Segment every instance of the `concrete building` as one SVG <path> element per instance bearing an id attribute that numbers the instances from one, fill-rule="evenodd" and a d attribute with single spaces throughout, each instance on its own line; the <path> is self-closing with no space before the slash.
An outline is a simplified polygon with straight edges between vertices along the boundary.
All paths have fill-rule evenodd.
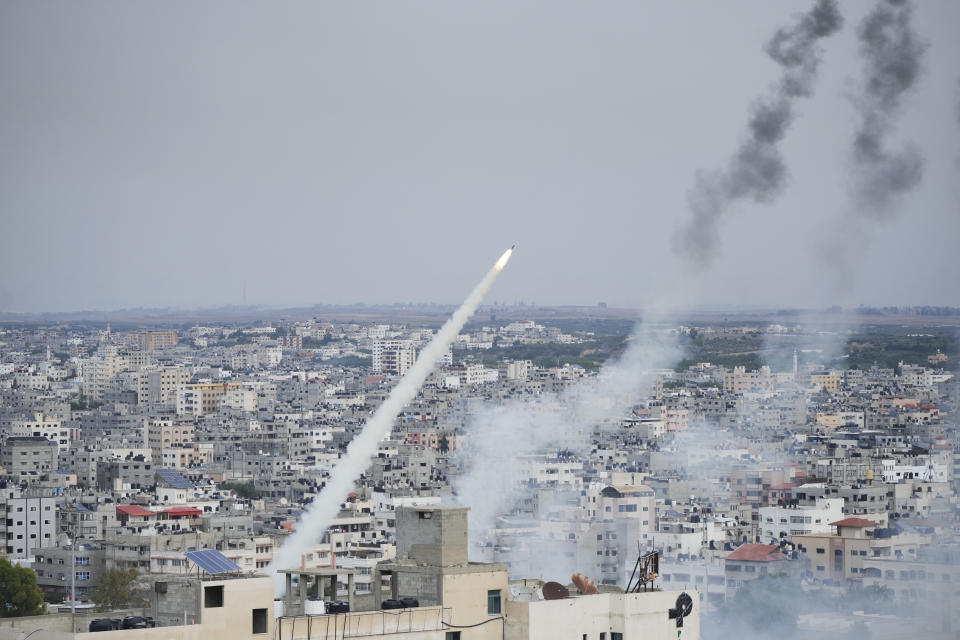
<path id="1" fill-rule="evenodd" d="M 154 407 L 176 407 L 177 393 L 180 387 L 189 383 L 191 378 L 189 370 L 181 366 L 162 366 L 143 369 L 137 372 L 137 398 L 138 404 Z"/>
<path id="2" fill-rule="evenodd" d="M 97 466 L 97 487 L 102 490 L 111 491 L 119 491 L 133 489 L 146 489 L 154 485 L 156 472 L 153 463 L 140 457 L 121 460 L 108 460 L 99 462 Z"/>
<path id="3" fill-rule="evenodd" d="M 396 375 L 403 375 L 414 363 L 416 356 L 416 352 L 412 345 L 407 340 L 375 340 L 372 346 L 372 369 L 374 373 L 388 373 Z"/>
<path id="4" fill-rule="evenodd" d="M 179 420 L 155 418 L 149 421 L 147 427 L 147 444 L 151 452 L 152 460 L 162 464 L 164 450 L 173 447 L 192 445 L 194 440 L 195 430 L 195 424 Z"/>
<path id="5" fill-rule="evenodd" d="M 137 335 L 139 345 L 142 350 L 147 351 L 152 351 L 157 349 L 161 349 L 173 346 L 178 343 L 178 335 L 176 331 L 172 330 L 162 330 L 160 331 L 154 331 L 142 332 Z"/>
<path id="6" fill-rule="evenodd" d="M 56 471 L 58 464 L 58 444 L 40 436 L 8 437 L 0 452 L 0 467 L 6 468 L 7 473 L 24 480 L 36 479 Z"/>
<path id="7" fill-rule="evenodd" d="M 222 401 L 230 390 L 242 388 L 242 383 L 236 382 L 225 382 L 221 383 L 201 383 L 181 385 L 177 392 L 176 413 L 181 416 L 199 416 L 216 412 L 219 408 Z"/>
<path id="8" fill-rule="evenodd" d="M 813 533 L 828 533 L 832 532 L 831 523 L 843 518 L 844 499 L 840 498 L 817 498 L 814 505 L 808 506 L 797 505 L 761 507 L 759 511 L 759 534 L 762 540 L 774 544 L 779 544 L 780 540 L 789 538 L 789 536 Z"/>
<path id="9" fill-rule="evenodd" d="M 61 420 L 41 412 L 34 415 L 33 420 L 13 420 L 10 425 L 10 435 L 24 437 L 42 437 L 56 443 L 60 452 L 66 450 L 69 446 L 71 441 L 79 438 L 78 429 L 64 427 Z"/>
<path id="10" fill-rule="evenodd" d="M 810 559 L 812 576 L 817 579 L 845 583 L 849 581 L 862 581 L 866 559 L 871 558 L 916 558 L 920 546 L 929 543 L 929 537 L 911 533 L 890 534 L 889 530 L 883 529 L 874 521 L 853 517 L 831 523 L 836 529 L 836 533 L 810 534 L 794 536 L 791 541 Z"/>
<path id="11" fill-rule="evenodd" d="M 3 541 L 3 552 L 7 557 L 24 559 L 31 557 L 32 549 L 50 547 L 56 543 L 57 520 L 57 498 L 52 496 L 38 496 L 34 497 L 20 496 L 17 490 L 4 490 L 7 495 L 0 504 L 0 537 Z"/>

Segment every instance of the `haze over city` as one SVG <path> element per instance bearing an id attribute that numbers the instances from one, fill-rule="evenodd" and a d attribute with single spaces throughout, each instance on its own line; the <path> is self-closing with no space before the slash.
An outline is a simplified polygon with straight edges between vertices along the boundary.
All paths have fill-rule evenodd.
<path id="1" fill-rule="evenodd" d="M 852 140 L 863 68 L 855 26 L 872 4 L 843 2 L 845 27 L 822 41 L 822 58 L 812 95 L 800 100 L 780 148 L 788 174 L 781 193 L 768 204 L 734 201 L 718 226 L 717 255 L 708 269 L 691 268 L 672 245 L 691 215 L 688 204 L 697 172 L 719 170 L 742 142 L 750 108 L 778 80 L 779 66 L 762 50 L 771 33 L 808 3 L 586 3 L 565 2 L 316 4 L 5 2 L 0 9 L 0 216 L 0 311 L 18 311 L 217 306 L 244 302 L 271 305 L 329 303 L 456 302 L 490 255 L 515 242 L 523 249 L 511 275 L 491 294 L 499 301 L 639 307 L 674 297 L 687 304 L 811 306 L 873 304 L 948 304 L 960 300 L 955 243 L 960 234 L 960 128 L 958 102 L 960 6 L 947 0 L 917 3 L 912 21 L 924 49 L 916 82 L 904 96 L 891 128 L 889 146 L 915 145 L 924 160 L 923 176 L 884 219 L 839 224 L 853 207 Z M 849 283 L 824 256 L 824 244 L 833 252 L 857 248 Z"/>
<path id="2" fill-rule="evenodd" d="M 378 640 L 956 640 L 960 624 L 960 97 L 960 4 L 946 0 L 623 1 L 157 2 L 0 1 L 0 640 L 87 640 L 93 632 L 131 640 L 373 639 Z"/>

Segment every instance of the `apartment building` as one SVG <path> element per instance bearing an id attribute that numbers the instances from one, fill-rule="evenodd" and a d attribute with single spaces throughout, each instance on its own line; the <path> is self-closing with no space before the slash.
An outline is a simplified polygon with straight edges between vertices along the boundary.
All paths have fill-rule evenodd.
<path id="1" fill-rule="evenodd" d="M 189 383 L 191 378 L 190 372 L 187 368 L 180 366 L 148 367 L 137 372 L 137 404 L 155 407 L 176 407 L 177 393 L 180 387 Z"/>
<path id="2" fill-rule="evenodd" d="M 49 547 L 56 544 L 57 519 L 57 498 L 52 496 L 24 496 L 16 489 L 2 489 L 3 498 L 0 504 L 0 537 L 5 555 L 11 558 L 25 559 L 31 557 L 32 549 Z"/>
<path id="3" fill-rule="evenodd" d="M 803 534 L 792 537 L 792 541 L 810 560 L 810 570 L 814 578 L 844 583 L 862 580 L 866 559 L 879 557 L 914 558 L 922 545 L 929 544 L 929 536 L 911 533 L 892 534 L 889 529 L 883 529 L 874 521 L 853 517 L 831 523 L 836 529 L 836 533 Z"/>
<path id="4" fill-rule="evenodd" d="M 416 351 L 408 340 L 374 340 L 372 346 L 372 369 L 374 373 L 385 373 L 397 375 L 403 375 L 414 363 L 416 356 Z"/>
<path id="5" fill-rule="evenodd" d="M 842 519 L 844 502 L 843 498 L 817 498 L 813 505 L 788 504 L 787 506 L 769 506 L 759 508 L 759 534 L 764 541 L 768 541 L 772 544 L 779 544 L 780 540 L 788 539 L 792 536 L 813 533 L 831 533 L 831 523 Z"/>
<path id="6" fill-rule="evenodd" d="M 176 331 L 172 330 L 162 330 L 158 331 L 148 331 L 137 334 L 138 343 L 141 349 L 145 351 L 151 351 L 170 347 L 178 344 L 178 335 Z"/>

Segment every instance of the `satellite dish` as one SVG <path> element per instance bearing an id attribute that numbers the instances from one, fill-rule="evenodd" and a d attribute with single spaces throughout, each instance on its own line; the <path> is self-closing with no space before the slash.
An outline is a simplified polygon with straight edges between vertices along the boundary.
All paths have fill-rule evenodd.
<path id="1" fill-rule="evenodd" d="M 543 596 L 545 600 L 558 600 L 568 598 L 570 594 L 566 587 L 559 583 L 551 581 L 544 584 L 542 588 Z"/>

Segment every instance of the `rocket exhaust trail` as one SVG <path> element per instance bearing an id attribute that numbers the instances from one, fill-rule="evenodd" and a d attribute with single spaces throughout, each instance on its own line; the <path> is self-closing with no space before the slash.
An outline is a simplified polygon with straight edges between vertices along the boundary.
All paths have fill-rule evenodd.
<path id="1" fill-rule="evenodd" d="M 339 511 L 340 504 L 345 500 L 362 473 L 369 467 L 371 457 L 376 454 L 378 442 L 389 433 L 396 417 L 416 396 L 425 380 L 459 334 L 509 260 L 513 251 L 512 247 L 501 255 L 494 265 L 474 288 L 464 302 L 445 323 L 434 338 L 420 353 L 411 367 L 348 446 L 346 453 L 337 464 L 325 486 L 297 522 L 296 530 L 281 547 L 267 571 L 275 577 L 278 568 L 296 568 L 300 566 L 302 556 L 319 540 Z M 281 581 L 275 579 L 275 591 L 279 594 L 283 587 Z"/>

